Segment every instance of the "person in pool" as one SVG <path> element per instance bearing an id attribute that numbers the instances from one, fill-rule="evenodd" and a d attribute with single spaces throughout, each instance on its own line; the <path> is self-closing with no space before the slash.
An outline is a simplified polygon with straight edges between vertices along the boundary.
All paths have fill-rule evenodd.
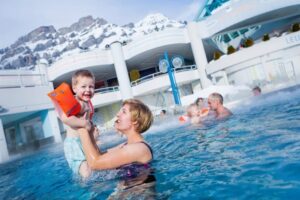
<path id="1" fill-rule="evenodd" d="M 127 175 L 130 175 L 131 173 L 130 169 L 142 167 L 143 168 L 149 168 L 148 165 L 153 158 L 152 150 L 148 143 L 143 138 L 142 134 L 149 129 L 153 121 L 153 116 L 149 108 L 145 104 L 140 101 L 136 99 L 129 99 L 124 101 L 120 110 L 116 116 L 115 126 L 116 130 L 127 137 L 127 141 L 124 143 L 113 148 L 109 149 L 105 152 L 100 151 L 100 150 L 96 144 L 93 136 L 86 129 L 82 128 L 78 130 L 83 148 L 89 167 L 93 170 L 118 169 L 125 169 Z"/>
<path id="2" fill-rule="evenodd" d="M 190 104 L 187 108 L 187 115 L 191 124 L 200 124 L 201 122 L 200 110 L 199 109 L 196 103 L 194 103 Z"/>
<path id="3" fill-rule="evenodd" d="M 165 117 L 167 113 L 166 114 L 166 109 L 165 111 L 164 109 L 160 111 L 160 117 L 163 118 Z"/>
<path id="4" fill-rule="evenodd" d="M 252 90 L 252 92 L 254 96 L 258 96 L 261 95 L 261 88 L 259 86 L 255 86 Z"/>
<path id="5" fill-rule="evenodd" d="M 208 103 L 210 110 L 214 111 L 215 113 L 215 118 L 218 119 L 223 119 L 228 117 L 233 114 L 231 112 L 228 108 L 227 108 L 223 106 L 223 96 L 221 94 L 217 93 L 213 93 L 209 95 L 208 99 Z"/>
<path id="6" fill-rule="evenodd" d="M 205 102 L 204 98 L 200 97 L 196 99 L 195 104 L 199 107 L 197 108 L 201 109 L 205 107 Z"/>

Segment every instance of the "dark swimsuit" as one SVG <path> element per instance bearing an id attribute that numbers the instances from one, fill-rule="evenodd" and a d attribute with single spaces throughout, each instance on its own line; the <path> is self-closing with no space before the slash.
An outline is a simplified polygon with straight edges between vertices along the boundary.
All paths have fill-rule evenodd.
<path id="1" fill-rule="evenodd" d="M 150 168 L 150 163 L 153 158 L 153 152 L 151 147 L 150 146 L 150 145 L 143 141 L 142 141 L 138 143 L 142 143 L 146 145 L 149 149 L 151 153 L 151 156 L 152 158 L 149 162 L 144 164 L 145 163 L 140 163 L 136 162 L 124 165 L 116 169 L 119 170 L 119 175 L 123 177 L 132 178 L 137 177 L 137 176 L 145 171 L 148 171 Z M 126 143 L 125 143 L 124 146 L 128 144 Z"/>

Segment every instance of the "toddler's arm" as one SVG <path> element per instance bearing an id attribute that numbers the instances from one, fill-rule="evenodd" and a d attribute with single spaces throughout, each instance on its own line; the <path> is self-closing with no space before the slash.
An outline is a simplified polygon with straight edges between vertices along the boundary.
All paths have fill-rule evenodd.
<path id="1" fill-rule="evenodd" d="M 91 130 L 92 126 L 91 122 L 89 120 L 85 119 L 85 116 L 81 118 L 79 118 L 75 116 L 71 116 L 67 117 L 65 114 L 65 113 L 62 112 L 60 118 L 64 124 L 68 125 L 69 126 L 74 129 L 85 128 L 89 131 Z"/>

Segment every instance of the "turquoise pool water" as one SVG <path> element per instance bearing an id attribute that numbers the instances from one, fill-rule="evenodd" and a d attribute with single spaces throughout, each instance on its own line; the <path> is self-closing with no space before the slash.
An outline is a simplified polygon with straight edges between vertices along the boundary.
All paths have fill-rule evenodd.
<path id="1" fill-rule="evenodd" d="M 167 120 L 158 126 L 154 126 L 145 136 L 148 142 L 152 145 L 155 157 L 152 166 L 152 174 L 156 181 L 152 180 L 148 183 L 139 184 L 126 190 L 117 189 L 122 182 L 122 178 L 114 171 L 96 173 L 91 181 L 84 182 L 72 177 L 71 173 L 63 156 L 62 144 L 54 145 L 24 158 L 0 165 L 0 199 L 136 199 L 253 199 L 298 199 L 300 195 L 300 90 L 298 86 L 290 89 L 252 99 L 248 102 L 244 102 L 237 108 L 233 109 L 234 116 L 228 120 L 202 127 L 178 126 L 176 120 Z M 108 142 L 107 147 L 122 141 L 118 136 L 106 136 L 102 139 Z"/>

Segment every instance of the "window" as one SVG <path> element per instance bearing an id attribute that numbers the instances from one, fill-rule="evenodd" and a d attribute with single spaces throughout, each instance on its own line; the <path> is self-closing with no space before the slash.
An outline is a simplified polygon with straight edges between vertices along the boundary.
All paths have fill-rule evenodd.
<path id="1" fill-rule="evenodd" d="M 243 34 L 247 32 L 248 30 L 248 28 L 244 28 L 246 29 L 241 29 L 239 32 L 241 33 L 239 34 Z"/>
<path id="2" fill-rule="evenodd" d="M 233 38 L 233 39 L 238 37 L 239 35 L 240 34 L 236 31 L 235 31 L 231 33 L 230 34 L 231 38 Z"/>
<path id="3" fill-rule="evenodd" d="M 228 34 L 224 34 L 226 35 L 223 35 L 223 41 L 226 43 L 230 42 L 231 39 L 230 38 Z"/>

